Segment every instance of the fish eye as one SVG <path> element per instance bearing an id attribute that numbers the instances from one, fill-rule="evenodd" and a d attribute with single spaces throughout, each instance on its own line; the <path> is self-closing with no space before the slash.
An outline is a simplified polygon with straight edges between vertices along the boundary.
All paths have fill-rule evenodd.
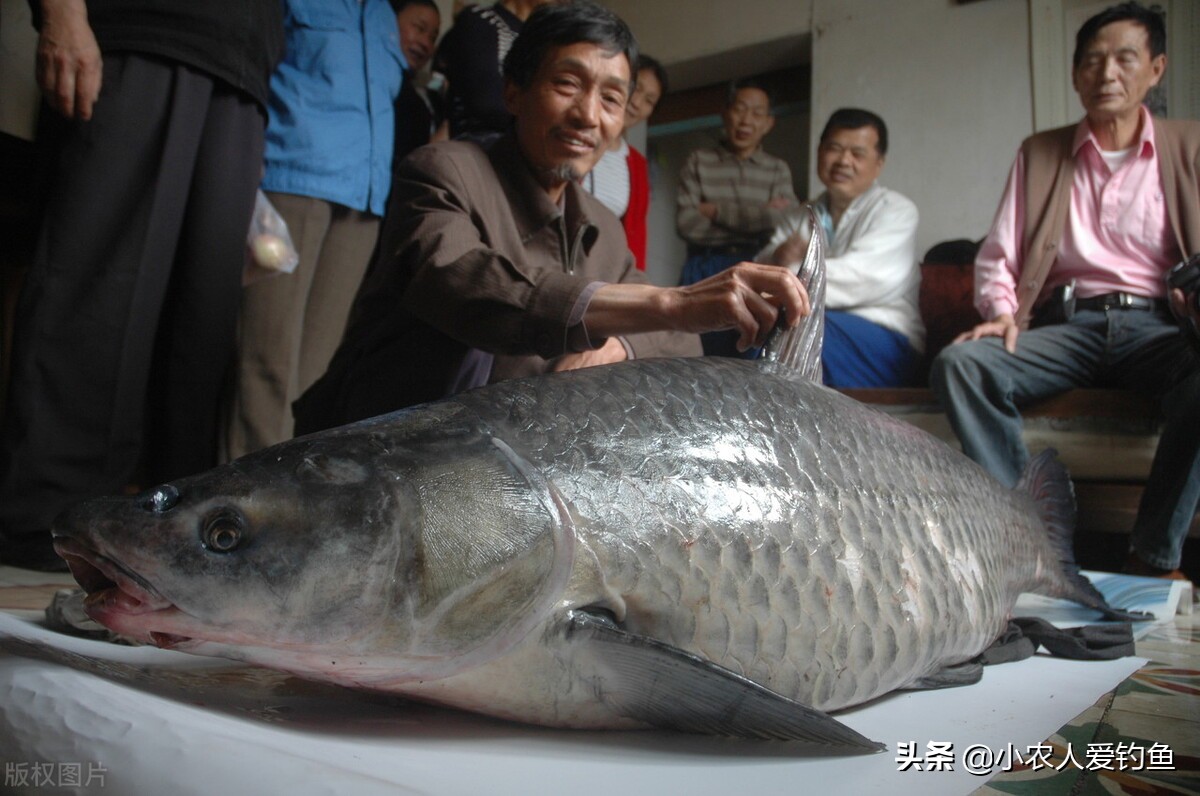
<path id="1" fill-rule="evenodd" d="M 178 504 L 180 497 L 178 489 L 169 483 L 157 487 L 142 495 L 139 499 L 139 506 L 144 510 L 159 514 L 169 511 Z"/>
<path id="2" fill-rule="evenodd" d="M 226 512 L 220 512 L 209 519 L 205 524 L 202 534 L 202 544 L 207 550 L 218 553 L 230 553 L 240 545 L 242 538 L 242 524 L 239 518 Z"/>

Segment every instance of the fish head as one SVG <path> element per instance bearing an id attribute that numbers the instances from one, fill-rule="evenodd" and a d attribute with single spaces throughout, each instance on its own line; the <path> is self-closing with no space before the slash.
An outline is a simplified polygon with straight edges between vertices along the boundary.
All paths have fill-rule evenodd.
<path id="1" fill-rule="evenodd" d="M 397 495 L 395 488 L 380 496 L 377 471 L 349 457 L 328 455 L 318 444 L 244 459 L 205 473 L 158 486 L 136 496 L 97 498 L 68 509 L 53 523 L 54 544 L 88 594 L 87 608 L 92 617 L 116 632 L 162 646 L 175 646 L 194 639 L 246 644 L 251 641 L 299 645 L 314 641 L 345 642 L 360 624 L 356 621 L 370 600 L 384 598 L 403 553 L 405 515 L 386 510 Z M 373 533 L 386 516 L 393 533 Z"/>
<path id="2" fill-rule="evenodd" d="M 485 433 L 413 434 L 401 439 L 365 428 L 295 440 L 201 474 L 156 487 L 136 496 L 97 498 L 65 511 L 53 524 L 54 545 L 88 595 L 84 604 L 91 617 L 119 634 L 163 647 L 254 662 L 316 677 L 333 658 L 360 660 L 363 671 L 376 665 L 391 678 L 438 678 L 503 653 L 531 631 L 550 611 L 570 572 L 571 544 L 567 512 L 550 487 L 520 456 Z"/>

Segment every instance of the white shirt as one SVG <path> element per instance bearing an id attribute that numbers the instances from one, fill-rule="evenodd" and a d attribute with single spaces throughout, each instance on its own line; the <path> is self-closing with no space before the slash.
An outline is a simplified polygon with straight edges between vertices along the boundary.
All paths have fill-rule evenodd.
<path id="1" fill-rule="evenodd" d="M 583 187 L 614 213 L 619 218 L 623 218 L 629 204 L 631 187 L 629 169 L 627 161 L 629 154 L 629 144 L 622 138 L 619 147 L 607 150 L 593 168 L 583 180 Z"/>
<path id="2" fill-rule="evenodd" d="M 916 205 L 905 196 L 876 184 L 853 200 L 840 219 L 829 242 L 826 259 L 826 307 L 830 309 L 848 312 L 904 335 L 915 350 L 924 351 L 925 331 L 919 310 L 920 272 L 915 249 L 919 215 Z M 791 215 L 789 221 L 776 229 L 770 241 L 756 258 L 760 262 L 772 263 L 775 249 L 800 227 L 805 215 Z M 824 192 L 816 201 L 828 207 L 828 195 Z M 799 263 L 782 264 L 797 268 Z"/>

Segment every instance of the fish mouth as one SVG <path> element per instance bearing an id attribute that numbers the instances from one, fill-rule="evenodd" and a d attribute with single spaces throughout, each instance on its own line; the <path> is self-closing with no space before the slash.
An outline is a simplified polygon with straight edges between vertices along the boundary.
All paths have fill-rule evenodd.
<path id="1" fill-rule="evenodd" d="M 53 543 L 55 551 L 66 561 L 72 575 L 86 594 L 84 609 L 91 618 L 119 634 L 166 649 L 177 649 L 195 642 L 192 638 L 160 630 L 150 629 L 149 625 L 169 624 L 182 613 L 172 602 L 161 595 L 140 575 L 73 538 L 57 536 Z"/>

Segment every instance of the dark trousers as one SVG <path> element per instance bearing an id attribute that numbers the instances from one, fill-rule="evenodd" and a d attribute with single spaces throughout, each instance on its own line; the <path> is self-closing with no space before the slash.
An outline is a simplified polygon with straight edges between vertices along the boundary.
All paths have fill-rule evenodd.
<path id="1" fill-rule="evenodd" d="M 191 68 L 130 53 L 105 55 L 102 90 L 92 121 L 67 123 L 56 176 L 35 259 L 17 307 L 12 381 L 0 439 L 0 559 L 33 542 L 48 550 L 46 531 L 57 512 L 79 499 L 117 491 L 139 473 L 152 482 L 173 479 L 216 463 L 219 404 L 234 349 L 245 241 L 262 163 L 264 116 L 260 107 L 244 94 Z"/>
<path id="2" fill-rule="evenodd" d="M 1146 563 L 1165 569 L 1178 568 L 1185 540 L 1200 500 L 1200 425 L 1194 416 L 1200 403 L 1200 361 L 1167 311 L 1115 310 L 1078 310 L 1070 320 L 1025 331 L 1018 338 L 1016 354 L 1007 353 L 1000 338 L 990 337 L 946 347 L 933 362 L 929 380 L 961 442 L 964 452 L 1008 486 L 1016 484 L 1029 458 L 1022 435 L 1021 407 L 1073 388 L 1097 386 L 1137 389 L 1161 396 L 1165 422 L 1132 533 L 1131 546 Z"/>
<path id="3" fill-rule="evenodd" d="M 325 372 L 342 338 L 353 301 L 376 246 L 380 220 L 370 214 L 311 197 L 269 192 L 268 197 L 285 221 L 299 255 L 299 262 L 293 274 L 268 278 L 247 286 L 243 292 L 236 388 L 226 435 L 229 459 L 293 438 L 294 429 L 292 403 Z"/>

